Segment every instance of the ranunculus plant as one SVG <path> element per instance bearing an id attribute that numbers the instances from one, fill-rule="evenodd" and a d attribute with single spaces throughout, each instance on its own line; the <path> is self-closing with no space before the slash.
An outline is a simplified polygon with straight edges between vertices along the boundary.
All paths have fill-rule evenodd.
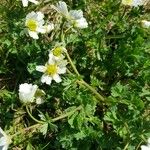
<path id="1" fill-rule="evenodd" d="M 85 150 L 131 150 L 135 149 L 148 150 L 150 147 L 149 137 L 150 109 L 150 41 L 149 31 L 150 31 L 149 5 L 149 1 L 145 0 L 103 0 L 99 1 L 95 0 L 78 1 L 74 0 L 70 1 L 34 0 L 1 0 L 0 5 L 0 33 L 1 37 L 0 56 L 0 139 L 0 150 Z"/>

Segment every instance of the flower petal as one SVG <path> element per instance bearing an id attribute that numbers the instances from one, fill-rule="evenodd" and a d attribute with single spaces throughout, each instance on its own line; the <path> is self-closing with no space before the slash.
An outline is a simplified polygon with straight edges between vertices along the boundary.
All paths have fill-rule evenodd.
<path id="1" fill-rule="evenodd" d="M 62 74 L 66 73 L 66 67 L 61 67 L 63 68 L 58 67 L 58 74 Z"/>
<path id="2" fill-rule="evenodd" d="M 43 33 L 46 33 L 46 28 L 42 27 L 38 27 L 36 30 L 37 32 L 45 34 Z"/>
<path id="3" fill-rule="evenodd" d="M 42 20 L 44 18 L 44 14 L 43 13 L 39 11 L 38 13 L 37 11 L 37 18 L 38 20 Z"/>
<path id="4" fill-rule="evenodd" d="M 141 146 L 141 150 L 150 150 L 150 147 L 143 145 Z"/>
<path id="5" fill-rule="evenodd" d="M 31 2 L 37 5 L 38 3 L 39 5 L 39 2 L 35 0 L 28 0 Z"/>
<path id="6" fill-rule="evenodd" d="M 37 32 L 31 31 L 30 30 L 28 31 L 30 36 L 34 39 L 39 39 Z"/>
<path id="7" fill-rule="evenodd" d="M 69 13 L 72 18 L 76 20 L 79 19 L 83 18 L 83 14 L 82 10 L 70 10 Z"/>
<path id="8" fill-rule="evenodd" d="M 54 24 L 52 23 L 49 24 L 44 26 L 44 27 L 46 31 L 46 33 L 48 33 L 54 29 Z"/>
<path id="9" fill-rule="evenodd" d="M 65 16 L 68 16 L 69 15 L 67 6 L 65 2 L 61 1 L 60 1 L 55 5 L 57 6 L 51 5 L 51 7 L 60 13 Z"/>
<path id="10" fill-rule="evenodd" d="M 42 65 L 38 65 L 40 66 L 36 66 L 36 70 L 40 72 L 45 72 L 46 71 L 46 67 Z"/>
<path id="11" fill-rule="evenodd" d="M 55 74 L 53 77 L 54 80 L 58 83 L 60 83 L 62 80 L 58 74 Z"/>
<path id="12" fill-rule="evenodd" d="M 75 26 L 82 29 L 85 28 L 89 27 L 88 26 L 88 24 L 85 18 L 81 18 L 81 19 L 76 20 L 76 22 Z"/>
<path id="13" fill-rule="evenodd" d="M 22 0 L 23 7 L 27 7 L 28 5 L 28 0 Z"/>
<path id="14" fill-rule="evenodd" d="M 5 145 L 2 150 L 8 150 L 8 145 Z"/>
<path id="15" fill-rule="evenodd" d="M 46 84 L 50 85 L 52 80 L 52 77 L 49 76 L 44 74 L 43 76 L 42 74 L 41 81 L 42 83 L 46 83 Z"/>
<path id="16" fill-rule="evenodd" d="M 1 137 L 0 140 L 0 146 L 2 146 L 6 144 L 6 138 L 5 137 Z"/>

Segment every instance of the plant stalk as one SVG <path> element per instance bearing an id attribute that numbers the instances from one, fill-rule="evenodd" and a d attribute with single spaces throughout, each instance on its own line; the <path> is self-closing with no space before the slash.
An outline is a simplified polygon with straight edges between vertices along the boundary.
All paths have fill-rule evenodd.
<path id="1" fill-rule="evenodd" d="M 37 120 L 34 116 L 33 117 L 29 110 L 27 105 L 26 104 L 26 109 L 28 114 L 30 117 L 31 118 L 36 122 L 42 124 L 45 122 Z"/>

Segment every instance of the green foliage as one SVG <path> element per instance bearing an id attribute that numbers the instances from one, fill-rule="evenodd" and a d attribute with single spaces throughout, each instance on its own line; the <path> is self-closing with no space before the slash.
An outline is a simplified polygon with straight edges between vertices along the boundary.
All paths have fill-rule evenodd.
<path id="1" fill-rule="evenodd" d="M 61 149 L 72 150 L 112 150 L 139 149 L 140 145 L 145 142 L 150 135 L 149 119 L 150 107 L 150 39 L 149 33 L 150 29 L 144 29 L 141 25 L 141 21 L 147 17 L 150 13 L 143 6 L 137 7 L 122 6 L 121 1 L 115 0 L 79 0 L 65 1 L 68 5 L 69 9 L 82 9 L 85 17 L 88 23 L 88 28 L 80 30 L 68 29 L 63 23 L 60 15 L 49 7 L 57 1 L 50 0 L 46 2 L 41 0 L 41 4 L 37 6 L 31 3 L 27 8 L 23 7 L 20 0 L 10 1 L 12 0 L 3 0 L 0 3 L 0 34 L 1 38 L 0 57 L 1 62 L 0 67 L 0 127 L 7 130 L 10 135 L 12 135 L 13 139 L 9 149 L 17 150 L 21 149 L 32 150 L 57 150 Z M 80 74 L 77 74 L 68 59 L 67 73 L 62 76 L 62 83 L 53 83 L 49 86 L 40 82 L 41 74 L 35 70 L 37 65 L 44 65 L 48 58 L 49 50 L 53 49 L 56 44 L 62 42 L 60 38 L 64 32 L 64 43 L 73 63 Z M 48 34 L 40 34 L 38 40 L 32 39 L 27 33 L 25 27 L 25 16 L 32 11 L 42 11 L 45 15 L 47 22 L 55 22 L 55 30 Z M 35 118 L 30 116 L 24 106 L 19 100 L 18 93 L 19 85 L 24 82 L 37 84 L 46 93 L 44 101 L 41 105 L 33 104 L 29 106 L 31 115 Z M 99 96 L 104 97 L 104 102 Z"/>

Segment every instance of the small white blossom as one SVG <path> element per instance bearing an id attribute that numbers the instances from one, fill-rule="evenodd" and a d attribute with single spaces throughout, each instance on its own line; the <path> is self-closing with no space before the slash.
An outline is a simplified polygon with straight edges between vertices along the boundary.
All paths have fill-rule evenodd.
<path id="1" fill-rule="evenodd" d="M 36 70 L 40 72 L 43 72 L 44 73 L 41 78 L 41 82 L 50 85 L 52 81 L 53 80 L 58 83 L 60 83 L 62 80 L 60 76 L 60 74 L 62 74 L 66 73 L 66 62 L 67 61 L 63 60 L 56 61 L 54 57 L 51 57 L 45 65 L 46 66 L 39 65 L 41 66 L 36 66 Z"/>
<path id="2" fill-rule="evenodd" d="M 35 0 L 22 0 L 22 3 L 24 7 L 27 7 L 29 2 L 31 2 L 37 5 L 38 3 L 39 5 L 39 2 Z"/>
<path id="3" fill-rule="evenodd" d="M 35 94 L 38 88 L 38 86 L 36 85 L 29 84 L 27 83 L 23 83 L 25 84 L 21 84 L 19 87 L 19 98 L 21 102 L 26 103 L 34 102 L 35 98 Z"/>
<path id="4" fill-rule="evenodd" d="M 61 1 L 60 1 L 55 5 L 57 6 L 52 5 L 52 9 L 53 8 L 58 12 L 64 16 L 68 21 L 68 23 L 72 26 L 78 28 L 82 28 L 80 29 L 84 28 L 87 28 L 88 26 L 88 24 L 86 20 L 83 16 L 83 14 L 82 10 L 72 10 L 68 11 L 67 4 L 65 2 Z"/>
<path id="5" fill-rule="evenodd" d="M 142 20 L 141 23 L 142 23 L 142 27 L 147 28 L 149 28 L 150 26 L 150 21 L 144 20 Z"/>
<path id="6" fill-rule="evenodd" d="M 49 59 L 55 59 L 56 61 L 59 60 L 63 60 L 64 58 L 63 53 L 66 52 L 66 48 L 62 46 L 58 45 L 56 46 L 50 51 L 49 55 Z"/>
<path id="7" fill-rule="evenodd" d="M 144 1 L 142 0 L 122 0 L 122 4 L 125 5 L 127 5 L 135 7 L 140 6 L 144 4 Z"/>
<path id="8" fill-rule="evenodd" d="M 60 13 L 65 17 L 69 17 L 69 14 L 67 6 L 65 2 L 61 1 L 60 1 L 55 5 L 57 6 L 52 5 L 50 6 Z"/>
<path id="9" fill-rule="evenodd" d="M 141 145 L 141 150 L 150 150 L 150 137 L 148 140 L 148 144 L 146 145 Z"/>
<path id="10" fill-rule="evenodd" d="M 83 14 L 82 10 L 71 10 L 69 13 L 72 21 L 74 22 L 72 23 L 74 27 L 81 28 L 82 29 L 83 28 L 87 28 L 88 26 L 88 24 L 86 20 L 83 16 Z"/>
<path id="11" fill-rule="evenodd" d="M 38 38 L 38 33 L 47 33 L 54 29 L 54 25 L 52 23 L 48 25 L 44 25 L 44 14 L 40 12 L 33 12 L 33 11 L 27 15 L 26 18 L 25 26 L 27 27 L 29 35 L 34 39 L 38 39 L 39 37 Z"/>
<path id="12" fill-rule="evenodd" d="M 54 24 L 53 23 L 49 23 L 49 24 L 44 26 L 46 34 L 47 33 L 48 33 L 54 29 Z"/>
<path id="13" fill-rule="evenodd" d="M 19 87 L 19 97 L 20 101 L 26 104 L 29 103 L 35 102 L 36 104 L 40 104 L 44 102 L 44 99 L 43 101 L 45 94 L 46 93 L 42 90 L 37 88 L 39 87 L 36 85 L 29 84 L 27 83 L 23 83 L 25 84 L 21 84 Z"/>
<path id="14" fill-rule="evenodd" d="M 11 140 L 9 136 L 7 135 L 6 134 L 0 127 L 0 150 L 7 150 L 9 145 L 11 142 Z"/>

